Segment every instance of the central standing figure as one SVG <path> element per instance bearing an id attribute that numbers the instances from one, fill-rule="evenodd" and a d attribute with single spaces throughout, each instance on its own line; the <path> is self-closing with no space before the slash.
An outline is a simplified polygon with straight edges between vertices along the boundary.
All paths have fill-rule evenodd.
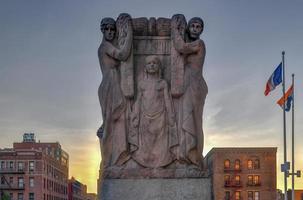
<path id="1" fill-rule="evenodd" d="M 176 130 L 174 130 L 175 126 L 175 120 L 171 97 L 168 88 L 167 82 L 161 78 L 161 64 L 160 59 L 156 56 L 148 56 L 146 59 L 143 82 L 139 83 L 139 88 L 137 100 L 135 104 L 131 119 L 132 123 L 132 129 L 130 134 L 133 152 L 132 156 L 135 161 L 144 167 L 153 168 L 157 168 L 167 166 L 175 160 L 175 155 L 173 152 L 178 142 Z"/>

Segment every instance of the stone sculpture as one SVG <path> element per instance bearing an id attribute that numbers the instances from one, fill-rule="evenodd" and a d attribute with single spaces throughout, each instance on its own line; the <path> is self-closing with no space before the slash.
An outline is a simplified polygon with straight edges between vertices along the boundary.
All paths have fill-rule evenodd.
<path id="1" fill-rule="evenodd" d="M 203 139 L 202 118 L 204 104 L 208 89 L 202 74 L 205 55 L 205 44 L 199 37 L 203 30 L 203 20 L 196 17 L 191 19 L 187 24 L 185 17 L 179 13 L 171 18 L 131 18 L 130 14 L 121 13 L 117 19 L 105 18 L 101 22 L 101 30 L 103 38 L 98 51 L 99 62 L 102 73 L 102 81 L 98 91 L 102 114 L 103 122 L 97 133 L 99 138 L 102 158 L 99 174 L 98 189 L 98 200 L 131 200 L 135 199 L 158 200 L 166 200 L 170 199 L 181 200 L 187 199 L 198 200 L 211 200 L 211 182 L 202 164 Z"/>
<path id="2" fill-rule="evenodd" d="M 176 111 L 178 128 L 179 142 L 179 151 L 178 160 L 187 164 L 192 164 L 202 168 L 202 156 L 204 137 L 203 139 L 202 119 L 204 104 L 208 90 L 207 85 L 202 75 L 205 55 L 205 46 L 203 41 L 199 38 L 204 26 L 202 19 L 195 17 L 190 20 L 187 27 L 187 37 L 185 41 L 179 30 L 180 25 L 179 25 L 177 20 L 172 20 L 171 30 L 172 28 L 172 35 L 171 35 L 175 49 L 184 57 L 184 73 L 183 82 L 184 92 L 179 98 L 176 103 Z"/>
<path id="3" fill-rule="evenodd" d="M 174 43 L 175 41 L 173 37 L 171 37 L 171 67 L 172 65 L 171 72 L 171 93 L 173 97 L 180 97 L 184 92 L 184 68 L 185 56 L 181 54 L 181 52 L 176 49 Z M 186 29 L 187 23 L 185 18 L 184 15 L 178 14 L 177 14 L 172 17 L 172 24 L 175 24 L 176 28 L 171 28 L 171 35 L 178 34 L 184 41 L 185 39 Z"/>
<path id="4" fill-rule="evenodd" d="M 172 19 L 162 18 L 157 19 L 153 18 L 149 20 L 145 18 L 132 19 L 129 14 L 122 13 L 116 20 L 109 18 L 104 18 L 101 22 L 101 31 L 104 37 L 98 50 L 99 62 L 103 77 L 98 93 L 102 112 L 103 123 L 98 132 L 100 143 L 102 158 L 100 170 L 100 178 L 167 177 L 173 178 L 182 177 L 200 177 L 203 171 L 202 164 L 203 138 L 202 119 L 204 103 L 207 93 L 207 86 L 202 75 L 203 66 L 205 55 L 205 44 L 199 37 L 203 30 L 203 20 L 196 17 L 191 19 L 187 25 L 185 17 L 179 14 L 172 17 Z M 194 169 L 200 173 L 188 173 L 188 169 Z"/>
<path id="5" fill-rule="evenodd" d="M 121 76 L 121 88 L 123 93 L 125 97 L 132 98 L 134 95 L 134 76 L 133 78 L 134 72 L 133 57 L 133 53 L 132 46 L 129 51 L 130 51 L 128 56 L 126 60 L 121 60 L 120 72 Z M 123 47 L 127 41 L 126 40 L 132 41 L 128 38 L 132 35 L 132 27 L 131 18 L 129 14 L 121 13 L 123 14 L 120 14 L 117 20 L 117 32 L 119 33 L 118 38 L 118 47 Z"/>
<path id="6" fill-rule="evenodd" d="M 122 14 L 118 17 L 118 21 L 123 21 L 123 26 L 118 39 L 119 43 L 117 44 L 116 32 L 117 28 L 115 20 L 111 18 L 104 18 L 101 22 L 100 26 L 103 37 L 101 44 L 98 50 L 99 63 L 102 73 L 102 81 L 100 86 L 98 92 L 102 113 L 103 123 L 98 132 L 98 136 L 100 140 L 100 144 L 102 159 L 101 168 L 104 169 L 114 166 L 120 166 L 126 162 L 130 157 L 128 149 L 127 134 L 127 124 L 128 100 L 126 97 L 132 96 L 132 91 L 123 91 L 121 87 L 121 78 L 127 74 L 121 74 L 121 67 L 125 67 L 133 68 L 128 66 L 131 62 L 132 58 L 130 58 L 133 38 L 131 18 L 128 14 Z"/>
<path id="7" fill-rule="evenodd" d="M 161 78 L 161 60 L 156 56 L 147 56 L 146 59 L 144 74 L 145 72 L 144 79 L 139 83 L 137 100 L 135 104 L 131 122 L 133 129 L 130 133 L 135 149 L 132 154 L 132 158 L 143 167 L 154 168 L 164 167 L 175 161 L 175 154 L 174 150 L 178 144 L 177 137 L 176 125 L 171 96 L 169 93 L 167 82 Z"/>

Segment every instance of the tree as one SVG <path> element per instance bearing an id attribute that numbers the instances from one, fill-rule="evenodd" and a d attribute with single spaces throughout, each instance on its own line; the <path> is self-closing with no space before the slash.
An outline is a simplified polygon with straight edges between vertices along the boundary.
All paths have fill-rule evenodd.
<path id="1" fill-rule="evenodd" d="M 1 194 L 1 200 L 10 200 L 10 196 L 5 192 Z"/>

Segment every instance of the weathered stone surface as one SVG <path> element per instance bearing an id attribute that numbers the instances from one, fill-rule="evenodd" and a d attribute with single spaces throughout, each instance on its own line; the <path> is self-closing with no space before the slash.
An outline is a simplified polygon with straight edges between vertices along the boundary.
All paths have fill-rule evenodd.
<path id="1" fill-rule="evenodd" d="M 144 168 L 138 169 L 134 168 L 128 169 L 124 169 L 110 168 L 103 172 L 101 178 L 106 179 L 126 179 L 124 178 L 133 179 L 138 179 L 161 178 L 165 178 L 169 179 L 173 178 L 177 179 L 190 178 L 202 178 L 207 177 L 209 176 L 209 172 L 205 170 L 201 170 L 197 168 L 193 168 L 177 169 L 173 168 L 169 169 L 165 168 L 154 168 L 156 169 L 148 168 Z"/>
<path id="2" fill-rule="evenodd" d="M 134 97 L 134 73 L 133 56 L 133 52 L 131 47 L 129 54 L 129 55 L 125 60 L 121 60 L 120 73 L 121 75 L 122 73 L 121 80 L 121 89 L 125 97 L 130 98 Z M 121 14 L 118 18 L 116 23 L 117 29 L 118 34 L 119 32 L 118 39 L 118 48 L 122 48 L 128 38 L 128 34 L 133 34 L 132 30 L 132 26 L 128 23 L 128 14 Z"/>
<path id="3" fill-rule="evenodd" d="M 156 19 L 153 17 L 149 19 L 148 19 L 145 17 L 142 17 L 138 18 L 134 18 L 133 21 L 134 32 L 134 36 L 170 36 L 170 19 L 166 18 L 160 18 Z"/>
<path id="4" fill-rule="evenodd" d="M 133 39 L 132 22 L 131 16 L 127 14 L 121 14 L 118 18 L 118 27 L 115 20 L 111 18 L 105 18 L 101 20 L 100 28 L 103 35 L 102 41 L 98 49 L 98 55 L 100 67 L 103 75 L 101 83 L 98 90 L 98 94 L 102 113 L 103 122 L 97 133 L 99 138 L 102 158 L 102 168 L 106 168 L 114 165 L 121 166 L 129 159 L 128 144 L 126 139 L 128 134 L 127 125 L 129 103 L 130 103 L 128 98 L 134 94 L 131 93 L 135 90 L 131 88 L 133 82 L 129 81 L 132 76 L 132 43 Z M 121 88 L 121 73 L 120 66 L 124 66 L 125 70 L 122 71 L 128 73 L 124 74 L 123 83 L 130 87 Z M 116 38 L 117 29 L 120 30 L 120 34 L 118 38 Z"/>
<path id="5" fill-rule="evenodd" d="M 140 17 L 142 18 L 137 18 L 133 19 L 134 35 L 139 36 L 148 35 L 148 26 L 149 20 L 145 17 Z"/>
<path id="6" fill-rule="evenodd" d="M 171 69 L 171 95 L 174 97 L 180 97 L 184 92 L 184 63 L 185 59 L 184 57 L 175 47 L 173 38 L 172 37 L 171 44 L 172 42 L 171 49 L 171 66 L 173 66 Z M 177 29 L 171 29 L 172 33 L 172 35 L 176 34 L 180 34 L 183 40 L 185 40 L 185 32 L 187 24 L 184 16 L 179 14 L 172 16 L 172 23 L 176 23 L 177 25 Z"/>
<path id="7" fill-rule="evenodd" d="M 144 67 L 144 73 L 143 80 L 139 82 L 137 99 L 133 107 L 130 119 L 130 125 L 128 139 L 130 147 L 132 158 L 137 163 L 146 168 L 156 169 L 170 165 L 175 159 L 178 143 L 175 118 L 174 116 L 172 100 L 169 91 L 167 82 L 162 77 L 162 65 L 158 56 L 152 55 L 146 57 Z"/>
<path id="8" fill-rule="evenodd" d="M 207 93 L 207 86 L 202 74 L 205 55 L 205 44 L 200 38 L 203 28 L 203 20 L 196 17 L 191 19 L 187 24 L 185 17 L 179 13 L 171 18 L 138 18 L 132 19 L 129 14 L 121 13 L 117 19 L 105 18 L 101 21 L 101 30 L 103 37 L 98 52 L 99 61 L 102 74 L 102 81 L 98 91 L 102 114 L 102 124 L 98 131 L 102 158 L 102 162 L 100 166 L 100 178 L 130 178 L 134 177 L 157 178 L 199 177 L 203 171 L 202 160 L 203 145 L 204 141 L 202 125 L 202 119 L 204 103 Z M 187 173 L 185 169 L 196 169 L 197 173 Z"/>
<path id="9" fill-rule="evenodd" d="M 134 54 L 137 55 L 170 55 L 170 38 L 166 36 L 136 36 L 134 39 Z"/>
<path id="10" fill-rule="evenodd" d="M 99 200 L 211 200 L 211 182 L 209 178 L 195 178 L 193 179 L 188 178 L 184 179 L 104 179 L 102 183 L 99 187 Z"/>
<path id="11" fill-rule="evenodd" d="M 204 26 L 203 19 L 194 16 L 188 23 L 185 40 L 183 37 L 183 33 L 178 29 L 185 26 L 180 25 L 177 20 L 172 20 L 171 26 L 172 32 L 172 39 L 175 50 L 184 56 L 184 69 L 183 84 L 181 85 L 179 81 L 172 81 L 172 83 L 178 83 L 179 87 L 183 85 L 184 91 L 181 96 L 175 98 L 174 102 L 177 121 L 177 127 L 179 138 L 179 151 L 177 157 L 180 162 L 184 162 L 190 165 L 195 165 L 202 168 L 202 156 L 204 140 L 202 117 L 203 115 L 203 110 L 206 96 L 208 92 L 208 88 L 203 76 L 203 67 L 206 51 L 204 42 L 200 39 L 200 35 L 202 34 Z M 180 65 L 176 71 L 182 72 Z M 177 76 L 173 76 L 170 78 L 179 77 Z M 175 66 L 171 66 L 172 69 Z"/>

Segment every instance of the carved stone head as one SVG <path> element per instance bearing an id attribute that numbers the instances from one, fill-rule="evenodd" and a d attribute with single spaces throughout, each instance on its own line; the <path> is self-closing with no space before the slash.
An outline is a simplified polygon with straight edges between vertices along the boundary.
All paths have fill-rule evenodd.
<path id="1" fill-rule="evenodd" d="M 101 20 L 100 27 L 101 31 L 103 34 L 104 39 L 107 41 L 113 41 L 115 37 L 116 31 L 116 23 L 114 19 L 112 18 L 104 18 Z"/>
<path id="2" fill-rule="evenodd" d="M 197 40 L 200 36 L 203 31 L 204 27 L 204 23 L 202 19 L 198 17 L 195 17 L 189 20 L 187 29 L 188 35 L 191 40 Z"/>
<path id="3" fill-rule="evenodd" d="M 158 56 L 150 55 L 152 56 L 147 56 L 145 59 L 145 73 L 148 74 L 158 74 L 160 78 L 161 76 L 161 62 Z"/>

